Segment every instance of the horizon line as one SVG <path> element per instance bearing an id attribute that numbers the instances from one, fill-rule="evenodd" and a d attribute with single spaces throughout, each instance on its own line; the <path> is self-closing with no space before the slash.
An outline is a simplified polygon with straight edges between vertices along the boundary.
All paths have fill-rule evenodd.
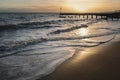
<path id="1" fill-rule="evenodd" d="M 4 12 L 0 11 L 0 13 L 58 13 L 59 14 L 59 13 L 107 13 L 107 12 L 115 12 L 119 10 L 114 10 L 114 11 L 101 11 L 102 12 L 94 11 L 92 12 L 90 11 L 90 12 L 70 12 L 68 11 L 68 12 L 62 12 L 60 11 L 60 12 L 45 12 L 43 11 L 43 12 L 40 12 L 40 11 L 21 11 L 21 12 L 18 11 L 10 11 L 11 12 L 3 11 Z M 120 11 L 120 10 L 119 11 Z"/>

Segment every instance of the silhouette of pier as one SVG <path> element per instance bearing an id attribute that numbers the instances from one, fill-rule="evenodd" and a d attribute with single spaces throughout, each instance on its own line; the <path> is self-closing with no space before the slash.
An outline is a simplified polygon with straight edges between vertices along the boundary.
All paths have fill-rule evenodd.
<path id="1" fill-rule="evenodd" d="M 99 13 L 64 13 L 60 12 L 60 18 L 82 18 L 80 17 L 84 18 L 89 19 L 95 19 L 93 18 L 97 19 L 101 19 L 110 20 L 108 19 L 115 20 L 120 20 L 120 11 L 113 11 L 115 12 L 111 12 Z"/>

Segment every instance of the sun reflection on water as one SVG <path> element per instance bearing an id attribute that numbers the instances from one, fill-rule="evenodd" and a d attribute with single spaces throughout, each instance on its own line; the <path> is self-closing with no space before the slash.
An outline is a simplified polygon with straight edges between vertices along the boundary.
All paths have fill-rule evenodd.
<path id="1" fill-rule="evenodd" d="M 88 29 L 86 28 L 80 28 L 77 32 L 78 35 L 83 36 L 87 36 L 88 34 Z"/>

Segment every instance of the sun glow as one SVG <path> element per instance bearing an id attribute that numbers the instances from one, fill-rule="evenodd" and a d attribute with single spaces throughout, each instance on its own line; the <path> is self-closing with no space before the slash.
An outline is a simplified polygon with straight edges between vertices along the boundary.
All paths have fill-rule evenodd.
<path id="1" fill-rule="evenodd" d="M 85 7 L 81 7 L 77 5 L 74 6 L 77 11 L 80 12 L 84 12 L 88 9 Z"/>
<path id="2" fill-rule="evenodd" d="M 67 0 L 68 5 L 73 8 L 77 11 L 79 12 L 83 12 L 87 11 L 90 7 L 89 6 L 85 1 L 77 0 Z"/>

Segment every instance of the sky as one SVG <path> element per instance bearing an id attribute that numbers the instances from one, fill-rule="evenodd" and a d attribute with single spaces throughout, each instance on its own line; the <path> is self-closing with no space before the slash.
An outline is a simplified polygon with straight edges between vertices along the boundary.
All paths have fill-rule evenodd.
<path id="1" fill-rule="evenodd" d="M 62 8 L 62 12 L 104 12 L 109 11 L 120 10 L 120 0 L 0 0 L 0 12 L 59 12 L 60 10 L 60 8 Z"/>

